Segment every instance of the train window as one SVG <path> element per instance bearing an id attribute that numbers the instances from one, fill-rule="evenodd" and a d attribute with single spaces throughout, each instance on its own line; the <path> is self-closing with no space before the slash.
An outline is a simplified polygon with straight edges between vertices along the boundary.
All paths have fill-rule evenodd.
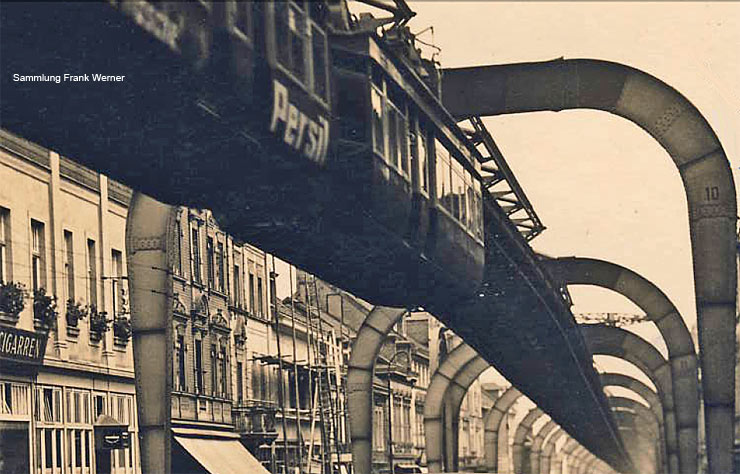
<path id="1" fill-rule="evenodd" d="M 374 67 L 372 73 L 371 96 L 372 116 L 373 148 L 375 152 L 381 155 L 387 166 L 383 173 L 385 177 L 389 177 L 389 167 L 394 168 L 408 180 L 410 179 L 408 123 L 405 111 L 405 103 L 401 94 L 394 90 L 394 86 L 386 82 L 379 69 Z"/>
<path id="2" fill-rule="evenodd" d="M 253 2 L 240 2 L 231 2 L 229 5 L 229 12 L 231 16 L 231 20 L 234 30 L 246 38 L 251 37 L 252 27 L 252 12 Z"/>
<path id="3" fill-rule="evenodd" d="M 309 91 L 313 93 L 325 103 L 329 101 L 329 69 L 327 35 L 311 18 L 306 9 L 307 2 L 285 1 L 271 3 L 274 5 L 276 58 L 279 65 Z"/>
<path id="4" fill-rule="evenodd" d="M 373 147 L 376 152 L 385 158 L 385 142 L 384 119 L 384 113 L 383 109 L 384 103 L 382 92 L 374 84 L 371 88 L 372 118 L 373 140 Z"/>
<path id="5" fill-rule="evenodd" d="M 420 184 L 420 188 L 424 193 L 428 193 L 428 178 L 429 174 L 428 165 L 428 160 L 427 139 L 425 135 L 425 130 L 421 122 L 419 125 L 419 132 L 417 135 L 417 152 L 419 168 Z"/>
<path id="6" fill-rule="evenodd" d="M 292 2 L 275 2 L 275 21 L 277 58 L 279 63 L 301 82 L 305 83 L 306 77 L 307 41 L 308 39 L 306 13 L 300 6 Z"/>
<path id="7" fill-rule="evenodd" d="M 326 102 L 328 98 L 328 74 L 327 43 L 326 34 L 319 28 L 315 24 L 311 23 L 312 64 L 313 74 L 313 86 L 314 92 Z"/>
<path id="8" fill-rule="evenodd" d="M 475 203 L 474 203 L 477 214 L 475 224 L 475 233 L 478 238 L 482 240 L 483 238 L 483 222 L 484 218 L 483 211 L 483 205 L 481 189 L 481 182 L 477 180 L 474 181 L 475 193 Z"/>
<path id="9" fill-rule="evenodd" d="M 437 199 L 448 211 L 452 211 L 451 194 L 450 157 L 448 150 L 445 147 L 440 141 L 435 139 L 436 165 Z"/>

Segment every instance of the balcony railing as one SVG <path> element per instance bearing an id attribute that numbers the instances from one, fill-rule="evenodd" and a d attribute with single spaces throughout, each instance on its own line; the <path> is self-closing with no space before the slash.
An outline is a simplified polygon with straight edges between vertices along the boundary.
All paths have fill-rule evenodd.
<path id="1" fill-rule="evenodd" d="M 241 402 L 232 409 L 233 418 L 235 423 L 236 430 L 243 434 L 277 434 L 276 427 L 276 421 L 277 403 L 263 400 L 253 400 L 249 399 Z"/>

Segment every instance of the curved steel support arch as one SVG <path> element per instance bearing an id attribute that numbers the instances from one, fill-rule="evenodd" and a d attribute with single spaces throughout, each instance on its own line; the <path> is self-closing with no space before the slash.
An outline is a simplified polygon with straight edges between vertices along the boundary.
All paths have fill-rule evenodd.
<path id="1" fill-rule="evenodd" d="M 494 472 L 498 471 L 498 435 L 499 429 L 504 418 L 509 409 L 522 394 L 516 387 L 511 386 L 497 399 L 487 417 L 485 421 L 484 432 L 484 439 L 486 462 L 486 466 Z"/>
<path id="2" fill-rule="evenodd" d="M 589 349 L 593 355 L 608 355 L 621 358 L 635 365 L 647 375 L 657 388 L 662 402 L 666 444 L 669 473 L 674 474 L 679 473 L 678 452 L 677 441 L 673 408 L 673 387 L 671 381 L 671 374 L 668 362 L 654 347 L 643 339 L 623 329 L 601 325 L 594 325 L 580 324 L 579 327 Z"/>
<path id="3" fill-rule="evenodd" d="M 449 406 L 451 411 L 451 421 L 450 425 L 446 427 L 446 446 L 445 467 L 448 472 L 455 472 L 459 470 L 459 415 L 462 402 L 470 386 L 490 365 L 485 359 L 477 355 L 462 368 L 455 377 L 455 383 L 450 385 L 447 390 L 445 397 L 449 402 Z"/>
<path id="4" fill-rule="evenodd" d="M 615 417 L 618 421 L 620 431 L 625 439 L 628 449 L 638 466 L 640 473 L 657 472 L 661 468 L 658 463 L 656 446 L 657 440 L 657 434 L 647 429 L 642 424 L 638 425 L 637 421 L 644 422 L 634 414 L 623 412 L 616 412 Z"/>
<path id="5" fill-rule="evenodd" d="M 172 277 L 165 271 L 174 259 L 177 208 L 160 202 L 140 192 L 134 192 L 129 208 L 126 224 L 126 246 L 131 304 L 132 348 L 136 368 L 135 380 L 142 472 L 171 473 L 171 413 L 173 328 L 171 318 L 173 291 Z"/>
<path id="6" fill-rule="evenodd" d="M 376 360 L 387 335 L 400 318 L 406 313 L 404 309 L 375 306 L 366 317 L 361 326 L 354 341 L 348 365 L 347 382 L 347 408 L 349 416 L 351 444 L 354 472 L 358 474 L 370 474 L 372 467 L 372 437 L 373 393 L 372 386 Z"/>
<path id="7" fill-rule="evenodd" d="M 664 340 L 668 350 L 672 379 L 673 393 L 680 393 L 683 395 L 674 399 L 674 409 L 679 450 L 679 465 L 681 474 L 694 474 L 698 468 L 698 418 L 699 400 L 698 359 L 690 333 L 683 319 L 673 303 L 658 287 L 632 270 L 610 262 L 590 258 L 569 257 L 546 260 L 545 265 L 557 279 L 568 285 L 582 284 L 597 286 L 612 290 L 624 296 L 641 308 L 656 326 Z"/>
<path id="8" fill-rule="evenodd" d="M 430 471 L 437 472 L 442 470 L 443 454 L 445 447 L 443 443 L 443 432 L 444 428 L 443 407 L 445 405 L 446 395 L 449 387 L 458 383 L 456 377 L 470 361 L 479 357 L 476 351 L 466 343 L 461 343 L 451 351 L 437 369 L 431 379 L 427 392 L 424 410 L 424 423 L 427 464 Z M 461 390 L 467 390 L 467 387 L 460 387 Z"/>
<path id="9" fill-rule="evenodd" d="M 542 448 L 546 438 L 556 429 L 558 428 L 557 423 L 550 419 L 538 432 L 534 438 L 530 454 L 530 462 L 532 474 L 540 474 L 541 468 L 541 462 Z"/>
<path id="10" fill-rule="evenodd" d="M 665 431 L 662 405 L 657 393 L 640 381 L 630 376 L 616 373 L 601 373 L 600 378 L 604 387 L 611 386 L 619 386 L 630 390 L 637 394 L 647 401 L 651 411 L 657 420 L 660 428 L 660 456 L 663 464 L 662 468 L 664 472 L 667 472 L 667 454 L 665 436 Z"/>
<path id="11" fill-rule="evenodd" d="M 644 129 L 667 151 L 681 175 L 688 203 L 701 360 L 709 474 L 724 474 L 733 470 L 734 379 L 725 375 L 732 372 L 735 362 L 735 328 L 737 277 L 735 254 L 737 212 L 736 193 L 730 165 L 720 142 L 707 120 L 684 96 L 657 78 L 625 65 L 605 61 L 582 59 L 569 60 L 559 59 L 546 62 L 474 67 L 444 70 L 442 86 L 445 107 L 458 118 L 540 111 L 555 111 L 586 108 L 606 111 L 627 119 Z"/>
<path id="12" fill-rule="evenodd" d="M 657 437 L 657 451 L 658 465 L 665 471 L 665 453 L 662 418 L 662 413 L 654 411 L 650 408 L 646 407 L 641 403 L 629 398 L 616 396 L 609 396 L 608 401 L 613 410 L 622 408 L 634 411 L 643 421 L 651 432 L 654 432 Z"/>
<path id="13" fill-rule="evenodd" d="M 513 440 L 512 449 L 512 453 L 514 472 L 521 472 L 524 459 L 524 455 L 523 451 L 525 438 L 530 431 L 533 425 L 540 417 L 546 414 L 539 408 L 536 407 L 531 409 L 518 425 Z"/>

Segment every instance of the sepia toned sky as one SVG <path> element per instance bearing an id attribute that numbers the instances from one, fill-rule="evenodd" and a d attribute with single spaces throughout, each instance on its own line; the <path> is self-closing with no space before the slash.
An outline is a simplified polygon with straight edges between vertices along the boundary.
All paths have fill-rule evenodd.
<path id="1" fill-rule="evenodd" d="M 603 259 L 631 268 L 659 286 L 677 306 L 690 329 L 696 322 L 686 200 L 679 174 L 666 152 L 648 135 L 629 121 L 600 111 L 566 111 L 523 114 L 490 118 L 484 120 L 547 229 L 531 243 L 535 249 L 553 256 L 575 255 Z M 740 3 L 600 2 L 468 2 L 410 1 L 411 8 L 418 14 L 409 24 L 414 33 L 433 25 L 433 32 L 424 33 L 420 38 L 441 48 L 439 59 L 444 67 L 450 67 L 546 60 L 559 57 L 602 59 L 624 63 L 654 75 L 683 93 L 705 116 L 718 135 L 733 167 L 735 182 L 740 184 Z M 576 304 L 574 312 L 641 312 L 626 299 L 607 290 L 584 287 L 570 287 Z M 653 324 L 642 324 L 628 328 L 655 343 L 665 353 L 665 348 Z M 600 358 L 596 364 L 611 368 L 625 365 L 615 360 Z"/>

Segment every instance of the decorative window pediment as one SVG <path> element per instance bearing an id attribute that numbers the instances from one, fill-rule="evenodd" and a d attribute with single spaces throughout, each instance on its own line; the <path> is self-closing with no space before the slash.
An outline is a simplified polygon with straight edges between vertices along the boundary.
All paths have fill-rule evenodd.
<path id="1" fill-rule="evenodd" d="M 175 293 L 173 296 L 173 313 L 177 315 L 187 316 L 188 312 L 187 308 L 185 304 L 182 300 L 179 294 Z"/>
<path id="2" fill-rule="evenodd" d="M 229 332 L 231 330 L 229 322 L 223 314 L 220 308 L 211 318 L 210 322 L 212 327 L 215 329 L 218 329 L 225 332 Z"/>

